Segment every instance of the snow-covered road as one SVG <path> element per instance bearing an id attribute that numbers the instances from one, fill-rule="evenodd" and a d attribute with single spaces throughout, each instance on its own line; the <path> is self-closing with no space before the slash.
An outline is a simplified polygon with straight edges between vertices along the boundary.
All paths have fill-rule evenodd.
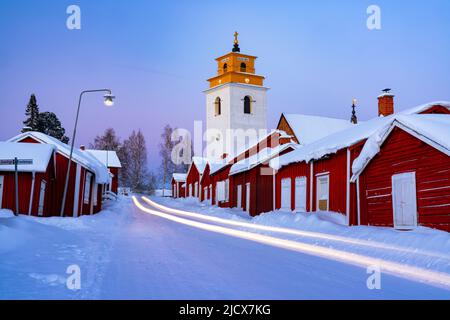
<path id="1" fill-rule="evenodd" d="M 377 299 L 383 298 L 396 299 L 412 298 L 441 299 L 450 299 L 450 291 L 421 283 L 385 274 L 381 274 L 381 290 L 369 290 L 366 285 L 368 275 L 365 268 L 337 261 L 202 229 L 148 213 L 134 205 L 131 199 L 126 198 L 100 215 L 75 219 L 54 218 L 43 220 L 25 217 L 4 219 L 0 224 L 0 241 L 7 239 L 7 235 L 16 235 L 18 239 L 9 246 L 0 247 L 0 298 L 71 298 L 168 299 Z M 70 263 L 80 265 L 82 277 L 82 290 L 72 292 L 65 287 L 65 270 Z M 139 205 L 160 213 L 164 212 L 141 200 Z M 215 222 L 201 221 L 202 224 L 217 226 Z M 238 227 L 226 226 L 231 231 Z M 199 219 L 187 219 L 199 223 Z"/>

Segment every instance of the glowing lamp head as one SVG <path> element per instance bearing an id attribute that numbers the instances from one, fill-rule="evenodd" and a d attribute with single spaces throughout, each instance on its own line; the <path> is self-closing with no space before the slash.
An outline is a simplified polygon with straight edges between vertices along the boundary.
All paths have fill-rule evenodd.
<path id="1" fill-rule="evenodd" d="M 104 102 L 105 106 L 110 107 L 114 105 L 114 102 L 115 96 L 113 96 L 110 92 L 109 94 L 105 94 L 104 97 Z"/>

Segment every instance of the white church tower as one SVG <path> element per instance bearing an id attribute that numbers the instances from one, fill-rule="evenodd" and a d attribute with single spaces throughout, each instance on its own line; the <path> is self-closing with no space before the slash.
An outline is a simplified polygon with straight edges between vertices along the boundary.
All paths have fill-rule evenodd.
<path id="1" fill-rule="evenodd" d="M 255 143 L 257 138 L 267 132 L 267 108 L 266 93 L 268 89 L 263 84 L 265 77 L 255 74 L 255 61 L 257 57 L 240 53 L 237 31 L 235 35 L 234 46 L 231 52 L 216 59 L 218 66 L 217 76 L 208 79 L 211 88 L 205 91 L 206 100 L 207 153 L 209 158 L 214 157 L 220 157 L 224 154 L 229 155 L 243 149 L 245 145 Z"/>

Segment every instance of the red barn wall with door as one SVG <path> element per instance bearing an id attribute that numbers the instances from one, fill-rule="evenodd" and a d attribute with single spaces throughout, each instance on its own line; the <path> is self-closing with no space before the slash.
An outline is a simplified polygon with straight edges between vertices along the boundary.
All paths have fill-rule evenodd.
<path id="1" fill-rule="evenodd" d="M 111 191 L 117 194 L 118 193 L 118 189 L 119 181 L 118 183 L 119 168 L 109 168 L 110 171 L 113 175 L 111 183 Z"/>
<path id="2" fill-rule="evenodd" d="M 276 174 L 276 208 L 279 209 L 281 208 L 281 182 L 283 179 L 290 178 L 291 180 L 291 209 L 295 211 L 295 178 L 300 177 L 306 177 L 307 184 L 306 195 L 306 203 L 307 211 L 310 211 L 311 206 L 310 201 L 310 167 L 309 163 L 303 162 L 298 163 L 293 163 L 287 166 L 282 167 Z"/>
<path id="3" fill-rule="evenodd" d="M 314 161 L 313 166 L 313 174 L 314 172 L 313 181 L 313 201 L 312 205 L 313 211 L 318 211 L 316 194 L 317 186 L 316 176 L 329 172 L 329 211 L 331 211 L 346 214 L 346 205 L 347 171 L 347 149 L 342 149 L 336 153 L 319 160 Z"/>
<path id="4" fill-rule="evenodd" d="M 54 166 L 53 155 L 49 162 L 46 172 L 42 173 L 36 173 L 35 176 L 33 198 L 31 211 L 31 215 L 38 216 L 39 201 L 41 182 L 46 180 L 46 188 L 44 202 L 43 216 L 59 215 L 51 210 L 51 205 L 55 199 L 54 200 L 55 187 Z M 33 181 L 31 172 L 18 172 L 18 179 L 19 201 L 19 213 L 27 215 L 29 211 L 30 199 Z M 1 207 L 15 211 L 15 172 L 0 172 L 0 176 L 4 176 L 4 182 L 2 202 Z"/>
<path id="5" fill-rule="evenodd" d="M 393 226 L 392 187 L 392 175 L 409 172 L 416 172 L 418 223 L 424 226 L 450 231 L 450 157 L 399 128 L 397 126 L 385 141 L 380 151 L 369 163 L 360 177 L 361 224 L 377 226 Z"/>
<path id="6" fill-rule="evenodd" d="M 190 197 L 191 196 L 189 193 L 189 185 L 192 184 L 192 195 L 194 198 L 195 194 L 195 184 L 198 183 L 199 183 L 200 177 L 199 171 L 197 169 L 194 163 L 192 163 L 192 164 L 187 177 L 186 180 L 186 197 Z"/>
<path id="7" fill-rule="evenodd" d="M 210 174 L 210 167 L 209 163 L 208 163 L 205 168 L 205 169 L 201 178 L 201 188 L 200 186 L 201 191 L 200 196 L 200 200 L 203 201 L 211 199 L 211 196 L 209 186 L 211 185 L 212 181 Z M 207 189 L 207 198 L 204 197 L 204 190 L 205 186 Z"/>
<path id="8" fill-rule="evenodd" d="M 224 181 L 228 179 L 231 166 L 232 165 L 228 165 L 223 168 L 217 172 L 216 171 L 213 175 L 209 175 L 212 183 L 212 204 L 217 205 L 217 206 L 226 208 L 231 206 L 231 201 L 227 202 L 223 202 L 217 203 L 216 194 L 217 183 L 220 181 Z M 232 197 L 232 193 L 231 182 L 230 185 L 230 191 L 229 200 L 233 199 Z"/>

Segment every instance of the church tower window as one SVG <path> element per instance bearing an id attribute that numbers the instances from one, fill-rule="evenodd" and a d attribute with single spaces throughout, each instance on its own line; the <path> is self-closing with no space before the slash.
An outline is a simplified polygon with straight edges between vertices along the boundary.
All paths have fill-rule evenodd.
<path id="1" fill-rule="evenodd" d="M 240 71 L 242 72 L 246 72 L 247 68 L 246 70 L 246 65 L 243 61 L 240 66 Z"/>
<path id="2" fill-rule="evenodd" d="M 221 115 L 221 101 L 220 97 L 217 97 L 215 101 L 215 116 L 217 116 Z"/>
<path id="3" fill-rule="evenodd" d="M 226 73 L 228 68 L 228 66 L 226 62 L 223 66 L 223 73 Z"/>
<path id="4" fill-rule="evenodd" d="M 250 97 L 249 96 L 245 96 L 244 101 L 244 113 L 247 114 L 251 114 L 251 102 L 252 102 Z"/>

